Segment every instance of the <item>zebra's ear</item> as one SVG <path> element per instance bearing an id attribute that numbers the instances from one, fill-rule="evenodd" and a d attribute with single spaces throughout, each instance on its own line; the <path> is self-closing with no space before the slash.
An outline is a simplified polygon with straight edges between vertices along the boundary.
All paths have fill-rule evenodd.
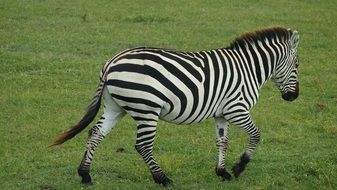
<path id="1" fill-rule="evenodd" d="M 290 40 L 293 49 L 297 49 L 300 39 L 298 31 L 294 30 L 292 33 L 291 40 L 290 38 L 291 42 Z"/>

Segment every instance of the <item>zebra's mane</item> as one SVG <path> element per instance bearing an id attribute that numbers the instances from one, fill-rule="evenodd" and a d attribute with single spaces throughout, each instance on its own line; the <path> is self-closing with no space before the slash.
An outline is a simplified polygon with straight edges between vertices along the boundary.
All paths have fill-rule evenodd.
<path id="1" fill-rule="evenodd" d="M 288 29 L 278 26 L 274 27 L 271 27 L 258 30 L 257 30 L 253 32 L 248 32 L 244 33 L 239 37 L 238 37 L 232 42 L 228 48 L 232 49 L 236 49 L 245 47 L 247 43 L 255 43 L 259 41 L 264 41 L 267 39 L 275 39 L 277 36 L 279 40 L 287 40 L 290 38 L 292 31 Z"/>

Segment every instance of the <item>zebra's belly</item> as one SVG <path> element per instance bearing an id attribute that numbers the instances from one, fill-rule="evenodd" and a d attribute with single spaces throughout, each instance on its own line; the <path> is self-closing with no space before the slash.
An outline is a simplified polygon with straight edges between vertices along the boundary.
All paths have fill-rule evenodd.
<path id="1" fill-rule="evenodd" d="M 169 118 L 165 117 L 161 117 L 160 115 L 159 119 L 166 122 L 181 125 L 179 124 L 183 125 L 186 124 L 184 125 L 189 124 L 195 124 L 203 121 L 204 120 L 208 119 L 206 118 L 204 118 L 200 120 L 189 121 L 185 120 L 186 121 L 173 120 Z"/>
<path id="2" fill-rule="evenodd" d="M 160 112 L 159 119 L 170 123 L 177 124 L 193 124 L 198 123 L 208 118 L 210 118 L 205 115 L 201 116 L 200 114 L 188 112 L 189 110 L 182 114 L 181 115 L 181 110 L 173 110 L 171 113 L 169 107 L 170 106 L 164 105 Z"/>

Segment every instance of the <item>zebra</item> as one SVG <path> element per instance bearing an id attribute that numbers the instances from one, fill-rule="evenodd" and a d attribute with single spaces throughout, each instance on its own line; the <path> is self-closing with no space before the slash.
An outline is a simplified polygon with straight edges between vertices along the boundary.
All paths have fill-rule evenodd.
<path id="1" fill-rule="evenodd" d="M 131 115 L 137 126 L 137 132 L 135 148 L 147 165 L 156 183 L 166 186 L 172 183 L 171 179 L 167 177 L 155 159 L 152 152 L 157 125 L 159 119 L 176 124 L 187 124 L 198 123 L 209 118 L 215 118 L 216 144 L 218 157 L 215 169 L 216 175 L 223 180 L 231 180 L 232 176 L 226 169 L 226 160 L 225 156 L 228 143 L 227 129 L 230 123 L 244 130 L 249 136 L 249 144 L 238 162 L 232 168 L 232 172 L 236 178 L 243 172 L 260 140 L 260 132 L 251 118 L 250 111 L 259 98 L 259 91 L 266 81 L 270 79 L 276 84 L 284 100 L 289 101 L 295 100 L 299 94 L 298 72 L 299 60 L 297 49 L 299 42 L 299 32 L 279 26 L 261 29 L 243 34 L 235 39 L 230 45 L 224 48 L 196 52 L 178 51 L 169 49 L 142 47 L 124 50 L 105 63 L 101 71 L 99 85 L 86 113 L 79 123 L 57 137 L 51 146 L 61 144 L 70 139 L 80 132 L 92 122 L 100 108 L 102 98 L 104 103 L 104 112 L 93 128 L 89 132 L 86 149 L 78 170 L 84 184 L 92 183 L 91 177 L 89 173 L 90 167 L 96 147 L 120 120 L 127 114 Z"/>

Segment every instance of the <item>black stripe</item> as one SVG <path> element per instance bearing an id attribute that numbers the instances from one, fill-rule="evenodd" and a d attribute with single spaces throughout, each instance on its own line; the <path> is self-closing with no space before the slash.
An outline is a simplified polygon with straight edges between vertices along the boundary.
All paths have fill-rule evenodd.
<path id="1" fill-rule="evenodd" d="M 152 130 L 140 132 L 137 133 L 137 138 L 139 138 L 145 135 L 149 135 L 149 134 L 157 132 L 156 131 L 156 129 Z M 152 135 L 153 136 L 156 134 Z"/>
<path id="2" fill-rule="evenodd" d="M 241 54 L 240 51 L 236 51 L 237 55 L 241 60 L 240 65 L 241 65 L 243 69 L 242 71 L 246 74 L 245 77 L 245 86 L 242 86 L 242 88 L 243 96 L 246 102 L 250 104 L 249 106 L 252 107 L 254 102 L 250 102 L 247 97 L 249 96 L 252 100 L 256 99 L 255 90 L 257 86 L 256 81 L 256 79 L 252 72 L 252 67 L 250 67 L 250 63 L 244 62 L 244 55 Z M 252 89 L 252 91 L 249 91 L 248 89 L 250 87 L 248 87 L 249 85 Z M 244 87 L 246 87 L 247 88 L 247 91 L 246 91 Z"/>
<path id="3" fill-rule="evenodd" d="M 238 67 L 239 66 L 243 76 L 244 84 L 241 89 L 242 94 L 247 103 L 249 103 L 248 98 L 247 100 L 247 95 L 251 97 L 252 97 L 249 91 L 245 93 L 243 92 L 246 92 L 242 89 L 244 89 L 244 86 L 250 85 L 249 72 L 249 71 L 246 66 L 245 63 L 242 62 L 240 54 L 241 53 L 235 52 L 234 51 L 233 56 L 237 58 L 238 63 Z"/>
<path id="4" fill-rule="evenodd" d="M 237 75 L 237 79 L 235 82 L 233 76 L 231 79 L 232 83 L 229 83 L 229 85 L 233 85 L 234 82 L 235 84 L 234 89 L 230 92 L 229 93 L 231 94 L 227 94 L 230 96 L 235 93 L 239 91 L 237 91 L 239 87 L 239 86 L 242 81 L 244 76 L 241 75 L 240 71 L 243 72 L 241 66 L 240 68 L 241 64 L 238 62 L 236 62 L 236 57 L 233 53 L 232 51 L 227 52 L 229 53 L 228 55 L 232 57 L 233 63 L 231 65 L 235 66 L 229 71 L 233 73 L 233 74 L 237 74 L 236 77 Z"/>
<path id="5" fill-rule="evenodd" d="M 159 49 L 145 49 L 143 53 L 149 52 L 158 54 L 173 60 L 183 67 L 188 71 L 200 82 L 202 81 L 202 75 L 196 70 L 194 66 L 189 63 L 185 62 L 187 61 L 182 60 L 182 58 L 190 61 L 196 66 L 201 68 L 202 66 L 199 60 L 195 58 L 194 54 L 193 57 L 186 55 L 191 55 L 191 53 L 189 52 L 184 52 L 169 50 L 163 49 L 157 48 Z"/>
<path id="6" fill-rule="evenodd" d="M 205 108 L 208 96 L 209 95 L 210 79 L 209 63 L 207 53 L 205 52 L 200 52 L 198 53 L 204 57 L 203 61 L 204 63 L 203 72 L 205 77 L 203 85 L 204 87 L 204 94 L 203 103 L 200 111 L 197 116 L 193 119 L 192 123 L 200 116 Z"/>
<path id="7" fill-rule="evenodd" d="M 117 99 L 121 100 L 125 102 L 136 103 L 144 104 L 151 107 L 156 108 L 161 108 L 161 105 L 159 105 L 156 103 L 152 102 L 152 101 L 140 98 L 135 98 L 123 96 L 115 94 L 111 94 L 111 96 Z"/>
<path id="8" fill-rule="evenodd" d="M 269 46 L 271 47 L 266 46 L 266 48 L 268 51 L 270 55 L 271 59 L 271 75 L 272 73 L 277 60 L 278 52 L 276 48 L 272 42 L 271 40 L 267 41 L 269 42 Z M 274 55 L 272 51 L 273 49 L 276 57 L 274 57 Z"/>
<path id="9" fill-rule="evenodd" d="M 136 145 L 142 142 L 149 141 L 147 140 L 152 140 L 152 141 L 145 143 L 148 144 L 149 144 L 153 142 L 155 136 L 154 135 L 143 139 L 137 140 L 136 141 Z"/>
<path id="10" fill-rule="evenodd" d="M 270 65 L 268 62 L 268 67 L 270 67 L 270 71 L 269 71 L 270 73 L 268 74 L 272 74 L 272 71 L 274 67 L 274 59 L 275 59 L 273 54 L 269 46 L 268 47 L 265 41 L 262 41 L 262 44 L 264 48 L 268 53 L 270 58 Z M 269 41 L 269 44 L 271 44 L 271 41 Z"/>
<path id="11" fill-rule="evenodd" d="M 269 70 L 268 66 L 267 62 L 268 64 L 268 61 L 265 53 L 260 46 L 256 45 L 258 46 L 256 46 L 262 59 L 262 63 L 264 68 L 264 72 L 266 73 L 262 73 L 265 75 L 265 79 L 269 78 L 268 77 Z"/>
<path id="12" fill-rule="evenodd" d="M 242 90 L 243 94 L 243 97 L 245 101 L 245 102 L 249 104 L 249 107 L 253 106 L 250 104 L 248 103 L 250 103 L 247 97 L 248 96 L 252 97 L 250 92 L 249 91 L 248 89 L 246 92 L 245 86 L 242 86 L 241 92 Z"/>
<path id="13" fill-rule="evenodd" d="M 180 99 L 181 105 L 181 109 L 179 114 L 178 117 L 182 115 L 184 112 L 186 108 L 187 102 L 187 98 L 185 94 L 174 84 L 164 76 L 163 77 L 162 73 L 155 69 L 147 65 L 124 64 L 119 64 L 110 68 L 109 73 L 114 72 L 120 72 L 125 71 L 143 74 L 148 75 L 154 78 L 158 81 L 164 86 L 169 89 Z"/>
<path id="14" fill-rule="evenodd" d="M 209 103 L 209 107 L 208 107 L 206 112 L 204 113 L 206 114 L 203 119 L 207 118 L 210 115 L 206 115 L 208 114 L 206 113 L 211 114 L 209 111 L 213 108 L 211 107 L 213 103 L 213 102 L 217 100 L 215 96 L 219 89 L 217 89 L 219 81 L 219 64 L 218 60 L 216 56 L 216 52 L 212 51 L 211 50 L 210 55 L 209 53 L 212 62 L 214 75 L 213 90 L 211 100 Z"/>
<path id="15" fill-rule="evenodd" d="M 151 86 L 143 84 L 140 84 L 132 82 L 125 81 L 114 79 L 106 81 L 108 82 L 105 84 L 115 86 L 127 89 L 131 89 L 141 91 L 147 92 L 156 96 L 162 100 L 166 102 L 170 105 L 170 108 L 169 113 L 173 110 L 174 106 L 171 100 L 167 98 L 164 94 L 160 92 L 156 89 Z"/>
<path id="16" fill-rule="evenodd" d="M 156 116 L 160 116 L 159 115 L 158 113 L 153 111 L 143 110 L 135 108 L 134 108 L 127 106 L 122 106 L 123 109 L 127 111 L 131 111 L 143 114 L 151 114 Z"/>
<path id="17" fill-rule="evenodd" d="M 226 104 L 223 106 L 225 107 L 229 104 L 233 102 L 233 101 L 237 101 L 240 95 L 240 93 L 237 93 L 233 98 L 229 99 L 227 99 Z M 226 109 L 229 110 L 229 108 Z M 234 94 L 233 92 L 232 94 Z"/>
<path id="18" fill-rule="evenodd" d="M 262 84 L 256 80 L 257 76 L 256 78 L 256 72 L 255 74 L 253 73 L 254 69 L 253 68 L 253 64 L 250 59 L 248 52 L 247 53 L 248 49 L 247 48 L 243 48 L 241 49 L 243 54 L 242 56 L 241 52 L 238 52 L 239 54 L 242 58 L 243 61 L 243 56 L 247 61 L 248 62 L 242 64 L 245 65 L 248 72 L 248 73 L 254 81 L 252 81 L 255 86 Z M 258 83 L 258 84 L 256 83 L 257 81 Z M 248 65 L 248 69 L 247 67 Z"/>
<path id="19" fill-rule="evenodd" d="M 200 68 L 202 68 L 202 64 L 199 59 L 196 59 L 195 55 L 193 53 L 189 52 L 174 52 L 185 59 L 190 61 L 193 62 L 194 65 Z M 201 78 L 197 77 L 198 81 L 200 78 L 200 83 L 202 80 L 201 76 L 202 77 L 199 73 L 200 77 Z M 174 53 L 173 51 L 172 53 Z"/>
<path id="20" fill-rule="evenodd" d="M 157 122 L 157 120 L 156 119 L 148 118 L 134 116 L 132 117 L 134 120 L 141 121 L 153 121 Z"/>
<path id="21" fill-rule="evenodd" d="M 173 60 L 183 67 L 193 76 L 200 82 L 202 82 L 202 77 L 201 75 L 191 64 L 187 63 L 181 59 L 180 60 L 179 56 L 194 62 L 194 63 L 198 63 L 197 59 L 195 59 L 191 60 L 191 57 L 187 58 L 187 56 L 183 56 L 183 54 L 178 54 L 174 52 L 169 52 L 177 54 L 178 57 L 172 55 L 167 53 L 168 52 L 163 51 L 159 53 L 168 58 Z M 201 65 L 196 65 L 199 67 L 201 67 Z"/>
<path id="22" fill-rule="evenodd" d="M 222 55 L 221 50 L 216 50 L 217 53 L 220 60 L 220 64 L 222 65 L 223 75 L 222 77 L 220 89 L 216 89 L 219 91 L 219 95 L 218 99 L 213 109 L 217 109 L 215 106 L 222 101 L 223 97 L 221 97 L 221 95 L 225 89 L 225 85 L 227 76 L 229 71 L 231 71 L 231 69 L 227 70 L 228 69 L 227 65 L 228 66 L 232 68 L 232 67 L 231 63 L 225 61 L 223 55 L 227 55 L 225 53 L 223 54 Z M 226 96 L 226 92 L 224 92 L 223 96 Z M 228 87 L 229 85 L 233 83 L 229 83 Z M 233 73 L 232 76 L 231 78 L 233 78 Z"/>
<path id="23" fill-rule="evenodd" d="M 255 52 L 251 44 L 248 44 L 248 47 L 251 54 L 252 54 L 253 60 L 255 67 L 256 71 L 254 72 L 256 72 L 256 76 L 259 84 L 260 87 L 262 83 L 261 72 L 261 71 L 258 58 L 256 54 L 259 52 Z"/>

